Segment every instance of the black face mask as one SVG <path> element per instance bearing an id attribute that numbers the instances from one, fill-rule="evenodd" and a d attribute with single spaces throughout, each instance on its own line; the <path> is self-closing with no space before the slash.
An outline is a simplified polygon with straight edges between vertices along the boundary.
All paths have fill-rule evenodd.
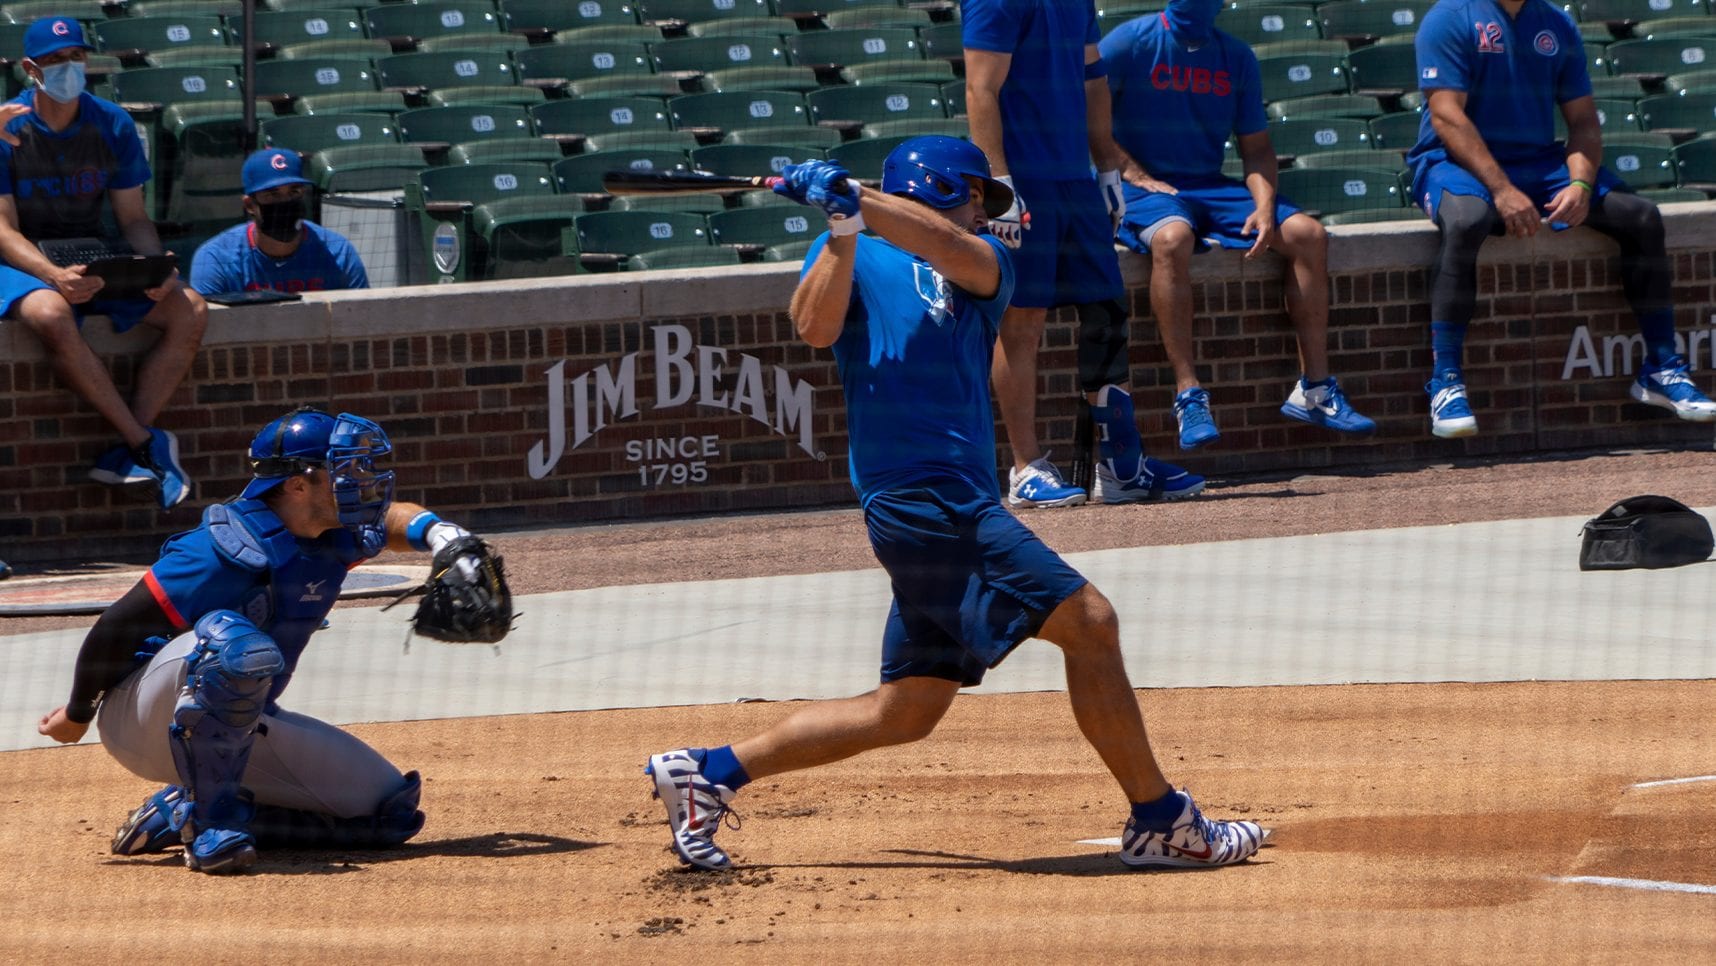
<path id="1" fill-rule="evenodd" d="M 305 216 L 306 206 L 303 198 L 273 203 L 257 203 L 256 223 L 259 231 L 271 239 L 282 242 L 290 242 L 298 237 L 301 219 Z"/>

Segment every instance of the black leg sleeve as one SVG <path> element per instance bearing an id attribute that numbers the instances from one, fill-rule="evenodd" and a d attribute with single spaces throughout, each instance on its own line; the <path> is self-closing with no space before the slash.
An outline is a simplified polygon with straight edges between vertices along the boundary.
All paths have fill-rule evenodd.
<path id="1" fill-rule="evenodd" d="M 1665 230 L 1660 211 L 1654 203 L 1629 192 L 1613 191 L 1592 201 L 1586 225 L 1614 239 L 1621 249 L 1621 268 L 1624 292 L 1639 319 L 1671 308 L 1672 272 L 1665 245 Z"/>
<path id="2" fill-rule="evenodd" d="M 1501 222 L 1492 204 L 1483 198 L 1444 192 L 1438 210 L 1436 223 L 1441 232 L 1439 252 L 1431 270 L 1431 321 L 1465 325 L 1470 322 L 1475 308 L 1477 281 L 1477 261 L 1481 245 Z"/>
<path id="3" fill-rule="evenodd" d="M 1079 322 L 1077 354 L 1080 388 L 1084 392 L 1095 392 L 1110 384 L 1125 384 L 1129 382 L 1128 342 L 1128 322 L 1126 309 L 1116 299 L 1102 302 L 1077 304 L 1075 309 Z"/>

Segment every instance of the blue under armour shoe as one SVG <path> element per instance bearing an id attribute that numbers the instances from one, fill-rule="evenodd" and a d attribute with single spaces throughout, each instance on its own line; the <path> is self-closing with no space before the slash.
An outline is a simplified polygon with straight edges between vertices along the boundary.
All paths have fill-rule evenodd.
<path id="1" fill-rule="evenodd" d="M 122 443 L 102 452 L 87 474 L 95 482 L 117 486 L 147 483 L 158 483 L 158 476 L 138 464 L 131 449 Z"/>
<path id="2" fill-rule="evenodd" d="M 1174 408 L 1179 427 L 1179 447 L 1183 450 L 1192 450 L 1216 441 L 1221 436 L 1209 409 L 1209 394 L 1200 386 L 1195 386 L 1179 393 L 1174 399 Z"/>
<path id="3" fill-rule="evenodd" d="M 1052 508 L 1083 504 L 1088 497 L 1084 489 L 1066 484 L 1058 471 L 1045 454 L 1022 469 L 1010 469 L 1008 503 L 1013 507 Z"/>
<path id="4" fill-rule="evenodd" d="M 1288 399 L 1280 408 L 1282 414 L 1292 419 L 1354 435 L 1368 435 L 1375 431 L 1376 425 L 1373 420 L 1361 414 L 1350 405 L 1336 380 L 1331 377 L 1323 382 L 1309 386 L 1301 379 L 1296 381 Z"/>
<path id="5" fill-rule="evenodd" d="M 1470 407 L 1462 374 L 1457 370 L 1448 370 L 1438 374 L 1427 383 L 1425 389 L 1430 398 L 1430 406 L 1432 433 L 1439 438 L 1456 438 L 1472 436 L 1477 433 L 1477 422 Z"/>
<path id="6" fill-rule="evenodd" d="M 1127 480 L 1119 479 L 1107 459 L 1099 462 L 1093 489 L 1095 499 L 1106 504 L 1137 502 L 1171 501 L 1194 497 L 1205 489 L 1206 479 L 1184 469 L 1146 456 L 1137 475 Z"/>
<path id="7" fill-rule="evenodd" d="M 1702 422 L 1716 420 L 1716 403 L 1702 393 L 1691 380 L 1687 364 L 1682 356 L 1674 356 L 1663 366 L 1653 370 L 1641 372 L 1631 387 L 1630 394 L 1637 401 L 1667 409 L 1683 420 Z"/>
<path id="8" fill-rule="evenodd" d="M 158 853 L 181 843 L 180 826 L 174 822 L 175 807 L 184 800 L 183 789 L 176 785 L 168 785 L 150 796 L 119 826 L 113 838 L 111 850 L 115 855 L 136 855 Z"/>
<path id="9" fill-rule="evenodd" d="M 168 431 L 150 428 L 150 439 L 136 454 L 138 464 L 145 470 L 151 472 L 159 484 L 159 499 L 162 509 L 169 509 L 184 500 L 189 495 L 191 483 L 179 462 L 179 446 L 176 436 Z"/>

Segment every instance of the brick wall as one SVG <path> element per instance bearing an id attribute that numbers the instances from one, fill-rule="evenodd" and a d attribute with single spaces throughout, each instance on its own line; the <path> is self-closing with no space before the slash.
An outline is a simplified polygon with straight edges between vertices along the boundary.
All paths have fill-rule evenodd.
<path id="1" fill-rule="evenodd" d="M 147 554 L 166 535 L 194 524 L 204 504 L 236 494 L 248 472 L 241 454 L 257 427 L 301 402 L 348 410 L 380 419 L 394 438 L 401 495 L 475 526 L 490 528 L 850 503 L 843 415 L 832 356 L 797 343 L 783 309 L 797 274 L 793 265 L 739 269 L 442 286 L 311 296 L 304 303 L 214 310 L 206 345 L 160 423 L 179 434 L 196 493 L 173 511 L 158 511 L 147 498 L 87 482 L 86 467 L 113 439 L 103 421 L 59 386 L 39 345 L 14 323 L 0 328 L 0 557 L 17 560 Z M 1293 335 L 1281 311 L 1280 263 L 1212 252 L 1195 260 L 1196 345 L 1223 438 L 1215 447 L 1182 457 L 1173 446 L 1172 379 L 1148 310 L 1146 261 L 1125 259 L 1132 302 L 1131 372 L 1146 446 L 1203 473 L 1223 474 L 1619 445 L 1711 446 L 1712 432 L 1628 401 L 1621 352 L 1607 345 L 1617 375 L 1596 377 L 1608 341 L 1637 331 L 1618 289 L 1612 246 L 1593 234 L 1487 245 L 1466 370 L 1482 433 L 1465 441 L 1436 441 L 1427 432 L 1427 270 L 1434 240 L 1427 228 L 1380 226 L 1340 229 L 1332 245 L 1331 363 L 1355 403 L 1381 425 L 1371 441 L 1349 441 L 1285 420 L 1276 412 L 1298 370 Z M 1716 215 L 1699 206 L 1670 206 L 1679 330 L 1695 337 L 1700 371 L 1712 368 Z M 1069 311 L 1051 317 L 1041 358 L 1043 439 L 1065 455 L 1073 432 L 1076 324 Z M 96 319 L 87 334 L 126 390 L 150 337 L 141 327 L 121 338 Z"/>

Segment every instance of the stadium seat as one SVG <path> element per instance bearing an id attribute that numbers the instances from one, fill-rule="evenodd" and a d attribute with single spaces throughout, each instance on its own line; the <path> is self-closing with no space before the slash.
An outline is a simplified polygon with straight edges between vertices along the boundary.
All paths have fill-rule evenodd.
<path id="1" fill-rule="evenodd" d="M 393 3 L 367 8 L 363 12 L 369 36 L 416 41 L 443 36 L 452 33 L 499 33 L 501 29 L 499 17 L 489 0 L 438 0 L 434 3 Z"/>
<path id="2" fill-rule="evenodd" d="M 1599 98 L 1617 98 L 1637 101 L 1646 96 L 1647 92 L 1641 79 L 1635 76 L 1593 76 L 1591 79 L 1593 96 Z"/>
<path id="3" fill-rule="evenodd" d="M 143 56 L 142 63 L 149 67 L 182 67 L 228 66 L 238 68 L 242 65 L 243 53 L 240 48 L 228 46 L 206 46 L 198 45 L 157 49 Z"/>
<path id="4" fill-rule="evenodd" d="M 820 84 L 813 68 L 784 66 L 763 66 L 759 67 L 736 67 L 709 71 L 701 76 L 701 89 L 706 92 L 728 92 L 769 90 L 805 93 L 818 88 Z"/>
<path id="5" fill-rule="evenodd" d="M 1376 223 L 1401 222 L 1414 222 L 1422 224 L 1430 224 L 1422 210 L 1412 206 L 1398 208 L 1383 208 L 1343 212 L 1326 215 L 1320 219 L 1327 226 L 1334 226 Z"/>
<path id="6" fill-rule="evenodd" d="M 745 208 L 760 207 L 774 207 L 788 205 L 799 207 L 805 207 L 769 189 L 742 192 L 737 195 L 737 207 Z"/>
<path id="7" fill-rule="evenodd" d="M 17 0 L 0 5 L 0 19 L 23 24 L 46 17 L 62 16 L 77 19 L 86 25 L 107 19 L 107 0 Z"/>
<path id="8" fill-rule="evenodd" d="M 1642 130 L 1635 102 L 1629 100 L 1611 99 L 1594 99 L 1600 130 L 1605 136 L 1623 133 L 1635 133 Z M 1554 118 L 1557 139 L 1564 139 L 1567 134 L 1565 121 L 1558 112 Z"/>
<path id="9" fill-rule="evenodd" d="M 701 147 L 691 150 L 689 156 L 695 169 L 709 171 L 717 174 L 747 177 L 777 174 L 787 165 L 827 157 L 826 150 L 811 147 L 788 145 L 735 145 L 724 144 Z"/>
<path id="10" fill-rule="evenodd" d="M 362 61 L 323 59 L 319 60 L 269 60 L 256 62 L 253 89 L 254 96 L 263 98 L 350 92 L 373 92 L 378 90 L 378 76 Z"/>
<path id="11" fill-rule="evenodd" d="M 183 17 L 133 17 L 101 21 L 94 26 L 94 39 L 99 50 L 125 59 L 138 60 L 147 52 L 176 47 L 207 46 L 225 46 L 228 42 L 227 32 L 221 18 L 214 16 L 187 16 Z"/>
<path id="12" fill-rule="evenodd" d="M 834 129 L 814 126 L 800 127 L 777 126 L 771 127 L 727 131 L 722 143 L 743 145 L 770 144 L 811 147 L 827 150 L 841 143 L 842 139 L 840 132 Z"/>
<path id="13" fill-rule="evenodd" d="M 501 52 L 481 53 L 452 52 L 448 53 L 417 53 L 397 55 L 377 60 L 375 65 L 383 88 L 414 90 L 435 90 L 445 88 L 482 86 L 504 87 L 517 85 L 517 73 L 509 56 Z"/>
<path id="14" fill-rule="evenodd" d="M 926 118 L 945 119 L 947 115 L 937 86 L 925 84 L 877 84 L 873 85 L 828 87 L 806 94 L 805 99 L 813 123 L 828 125 L 835 123 L 855 127 L 868 123 L 910 118 Z"/>
<path id="15" fill-rule="evenodd" d="M 910 9 L 879 4 L 859 6 L 848 9 L 836 9 L 822 15 L 821 20 L 828 29 L 865 29 L 875 27 L 903 27 L 920 31 L 932 25 L 933 21 L 929 11 L 924 9 Z"/>
<path id="16" fill-rule="evenodd" d="M 535 46 L 516 53 L 513 58 L 522 83 L 550 86 L 559 86 L 565 82 L 619 75 L 647 75 L 653 72 L 648 48 L 644 44 L 627 41 L 600 41 L 596 42 L 560 43 Z"/>
<path id="17" fill-rule="evenodd" d="M 787 263 L 802 263 L 808 254 L 813 242 L 799 242 L 773 246 L 764 251 L 762 261 L 766 262 Z"/>
<path id="18" fill-rule="evenodd" d="M 1268 114 L 1272 119 L 1286 120 L 1304 117 L 1353 117 L 1367 119 L 1383 114 L 1375 97 L 1349 94 L 1330 94 L 1295 98 L 1269 103 L 1266 108 Z"/>
<path id="19" fill-rule="evenodd" d="M 684 29 L 685 37 L 698 38 L 762 36 L 777 37 L 795 32 L 795 28 L 791 22 L 780 18 L 747 16 L 688 24 Z"/>
<path id="20" fill-rule="evenodd" d="M 651 56 L 658 72 L 705 72 L 743 67 L 789 67 L 786 47 L 777 34 L 759 35 L 706 37 L 669 40 L 650 46 Z"/>
<path id="21" fill-rule="evenodd" d="M 805 126 L 811 122 L 802 96 L 792 92 L 757 91 L 736 93 L 690 94 L 668 100 L 668 109 L 677 129 L 718 129 L 723 131 L 746 130 L 785 126 Z"/>
<path id="22" fill-rule="evenodd" d="M 544 135 L 590 135 L 626 131 L 670 131 L 671 127 L 664 101 L 654 98 L 620 97 L 616 98 L 587 98 L 554 100 L 532 108 L 529 112 L 538 133 Z"/>
<path id="23" fill-rule="evenodd" d="M 1667 94 L 1645 98 L 1638 102 L 1638 110 L 1644 129 L 1648 131 L 1671 130 L 1691 130 L 1700 134 L 1716 132 L 1716 90 L 1709 93 L 1691 93 L 1684 95 Z"/>
<path id="24" fill-rule="evenodd" d="M 1716 21 L 1708 16 L 1677 16 L 1646 21 L 1635 24 L 1631 31 L 1631 36 L 1636 39 L 1664 39 L 1694 37 L 1716 38 Z"/>
<path id="25" fill-rule="evenodd" d="M 560 235 L 584 206 L 578 197 L 558 195 L 547 165 L 529 162 L 457 165 L 423 170 L 415 183 L 406 184 L 406 205 L 420 216 L 425 251 L 429 253 L 431 281 L 457 281 L 567 274 L 578 270 L 575 262 L 562 255 Z"/>
<path id="26" fill-rule="evenodd" d="M 954 82 L 956 78 L 952 62 L 939 60 L 897 60 L 847 66 L 841 69 L 839 73 L 842 80 L 851 85 L 891 84 L 896 83 L 922 83 L 939 85 Z"/>
<path id="27" fill-rule="evenodd" d="M 1317 15 L 1322 23 L 1323 37 L 1357 39 L 1408 36 L 1415 34 L 1421 21 L 1432 5 L 1433 0 L 1332 0 L 1317 7 Z"/>
<path id="28" fill-rule="evenodd" d="M 615 170 L 652 171 L 687 170 L 689 166 L 685 153 L 681 151 L 651 150 L 629 150 L 623 151 L 588 153 L 564 159 L 553 164 L 552 171 L 561 193 L 592 194 L 602 193 L 601 178 L 604 173 Z"/>
<path id="29" fill-rule="evenodd" d="M 907 28 L 869 28 L 865 29 L 811 31 L 788 37 L 786 42 L 795 65 L 819 67 L 841 67 L 890 60 L 922 60 L 922 53 L 915 31 Z"/>
<path id="30" fill-rule="evenodd" d="M 675 270 L 695 268 L 718 267 L 739 264 L 743 259 L 736 249 L 722 246 L 711 246 L 699 248 L 688 247 L 654 250 L 635 254 L 628 257 L 618 266 L 621 271 Z"/>
<path id="31" fill-rule="evenodd" d="M 841 10 L 852 10 L 869 7 L 896 8 L 902 5 L 898 0 L 774 0 L 775 11 L 779 16 L 799 19 L 818 18 Z"/>
<path id="32" fill-rule="evenodd" d="M 405 111 L 396 117 L 402 140 L 407 143 L 441 143 L 452 144 L 500 138 L 527 138 L 533 135 L 528 112 L 523 108 L 512 106 L 464 106 L 422 108 Z"/>
<path id="33" fill-rule="evenodd" d="M 558 35 L 584 28 L 614 25 L 638 25 L 636 3 L 623 0 L 599 0 L 595 2 L 573 2 L 569 0 L 500 0 L 501 25 L 503 30 L 538 35 L 554 32 Z"/>
<path id="34" fill-rule="evenodd" d="M 502 52 L 510 55 L 528 48 L 531 44 L 528 38 L 513 34 L 493 34 L 461 33 L 421 40 L 415 50 L 424 53 L 437 53 L 458 52 L 485 53 Z"/>
<path id="35" fill-rule="evenodd" d="M 941 90 L 944 104 L 950 117 L 961 117 L 967 115 L 965 85 L 963 81 L 953 81 L 941 86 Z"/>
<path id="36" fill-rule="evenodd" d="M 938 24 L 919 30 L 919 41 L 926 59 L 936 59 L 955 60 L 963 58 L 962 23 L 950 23 Z"/>
<path id="37" fill-rule="evenodd" d="M 1634 40 L 1620 41 L 1609 46 L 1606 53 L 1611 74 L 1668 75 L 1716 67 L 1716 38 L 1671 38 L 1658 40 Z"/>
<path id="38" fill-rule="evenodd" d="M 306 9 L 324 8 L 328 6 L 327 0 L 263 0 L 258 6 L 258 12 L 265 8 L 270 11 L 281 12 L 294 12 Z M 385 0 L 345 0 L 340 6 L 352 8 L 356 10 L 378 5 Z"/>
<path id="39" fill-rule="evenodd" d="M 371 112 L 397 114 L 407 109 L 408 105 L 404 94 L 397 91 L 376 91 L 305 95 L 298 96 L 292 106 L 292 113 L 300 115 L 319 115 L 352 112 Z"/>
<path id="40" fill-rule="evenodd" d="M 380 113 L 353 113 L 340 115 L 294 115 L 262 119 L 258 130 L 265 146 L 289 148 L 307 155 L 333 147 L 399 143 L 401 135 L 394 116 Z"/>
<path id="41" fill-rule="evenodd" d="M 229 68 L 207 68 L 177 67 L 173 68 L 142 68 L 124 71 L 114 75 L 112 80 L 115 100 L 123 103 L 160 105 L 217 101 L 230 101 L 237 103 L 240 99 L 237 70 Z"/>
<path id="42" fill-rule="evenodd" d="M 680 80 L 675 75 L 659 75 L 647 73 L 626 73 L 597 77 L 592 77 L 569 81 L 564 88 L 567 96 L 575 97 L 634 96 L 674 97 L 685 92 Z"/>
<path id="43" fill-rule="evenodd" d="M 1580 22 L 1600 21 L 1633 23 L 1668 17 L 1708 15 L 1706 0 L 1582 0 L 1578 4 Z"/>
<path id="44" fill-rule="evenodd" d="M 1375 145 L 1391 149 L 1407 149 L 1417 142 L 1421 132 L 1422 116 L 1419 112 L 1398 112 L 1369 119 L 1368 124 Z"/>
<path id="45" fill-rule="evenodd" d="M 1716 69 L 1706 69 L 1668 75 L 1662 85 L 1665 91 L 1670 94 L 1686 95 L 1710 93 L 1716 93 Z"/>
<path id="46" fill-rule="evenodd" d="M 1323 54 L 1260 56 L 1259 61 L 1264 100 L 1274 101 L 1328 94 L 1346 93 L 1349 84 L 1344 59 L 1337 55 Z"/>
<path id="47" fill-rule="evenodd" d="M 1634 189 L 1667 187 L 1677 184 L 1677 164 L 1670 148 L 1658 145 L 1622 144 L 1605 150 L 1604 164 Z"/>
<path id="48" fill-rule="evenodd" d="M 1344 58 L 1349 51 L 1349 45 L 1343 40 L 1309 39 L 1310 40 L 1283 41 L 1259 44 L 1252 47 L 1253 53 L 1259 58 L 1294 55 L 1325 54 Z"/>
<path id="49" fill-rule="evenodd" d="M 640 20 L 645 23 L 690 24 L 716 20 L 772 17 L 768 0 L 638 0 Z"/>
<path id="50" fill-rule="evenodd" d="M 663 40 L 662 30 L 654 25 L 640 24 L 605 24 L 560 31 L 552 38 L 555 43 L 613 42 L 657 43 Z"/>
<path id="51" fill-rule="evenodd" d="M 1671 156 L 1676 173 L 1678 186 L 1706 191 L 1716 191 L 1716 137 L 1705 136 L 1697 138 L 1679 145 L 1672 149 Z"/>
<path id="52" fill-rule="evenodd" d="M 584 254 L 599 253 L 617 255 L 631 255 L 671 248 L 690 247 L 699 248 L 711 245 L 706 219 L 702 215 L 683 212 L 637 211 L 606 211 L 579 215 L 575 220 L 579 253 Z"/>
<path id="53" fill-rule="evenodd" d="M 1391 167 L 1397 170 L 1404 165 L 1403 152 L 1362 147 L 1337 150 L 1307 152 L 1297 156 L 1292 164 L 1294 168 L 1322 169 L 1352 167 Z"/>
<path id="54" fill-rule="evenodd" d="M 565 156 L 558 143 L 551 140 L 536 138 L 513 138 L 477 141 L 455 144 L 449 149 L 446 160 L 449 165 L 506 162 L 534 162 L 551 165 Z"/>
<path id="55" fill-rule="evenodd" d="M 880 180 L 883 162 L 889 153 L 908 138 L 904 136 L 894 136 L 881 138 L 854 140 L 837 146 L 829 151 L 829 159 L 840 162 L 852 175 L 865 180 Z"/>
<path id="56" fill-rule="evenodd" d="M 243 0 L 130 0 L 123 6 L 124 16 L 139 18 L 148 17 L 213 16 L 226 18 L 229 24 L 236 25 L 243 12 Z"/>
<path id="57" fill-rule="evenodd" d="M 725 200 L 721 195 L 712 193 L 682 195 L 662 195 L 648 194 L 613 196 L 607 210 L 632 211 L 673 211 L 707 215 L 726 209 Z"/>
<path id="58" fill-rule="evenodd" d="M 1403 205 L 1403 193 L 1399 185 L 1397 170 L 1391 168 L 1368 167 L 1292 168 L 1282 170 L 1277 177 L 1280 192 L 1308 211 L 1321 215 L 1361 210 L 1399 208 Z"/>
<path id="59" fill-rule="evenodd" d="M 474 86 L 470 87 L 444 87 L 428 92 L 425 101 L 428 106 L 455 106 L 510 105 L 528 108 L 541 105 L 548 100 L 547 92 L 539 88 L 519 86 Z"/>
<path id="60" fill-rule="evenodd" d="M 915 137 L 919 136 L 936 135 L 964 138 L 969 138 L 969 124 L 967 118 L 945 118 L 922 117 L 866 122 L 860 129 L 860 136 L 865 139 L 886 138 L 901 136 Z"/>
<path id="61" fill-rule="evenodd" d="M 719 245 L 753 246 L 764 251 L 780 246 L 808 244 L 826 229 L 826 221 L 819 212 L 804 206 L 795 205 L 791 207 L 776 206 L 736 208 L 709 215 L 708 223 L 713 243 Z"/>
<path id="62" fill-rule="evenodd" d="M 1702 191 L 1691 188 L 1662 188 L 1658 189 L 1647 189 L 1634 192 L 1640 197 L 1659 205 L 1674 203 L 1693 202 L 1703 203 L 1710 200 L 1709 195 Z"/>
<path id="63" fill-rule="evenodd" d="M 587 152 L 609 152 L 619 150 L 666 150 L 687 152 L 699 145 L 698 137 L 690 131 L 647 131 L 605 132 L 588 136 L 582 148 Z"/>
<path id="64" fill-rule="evenodd" d="M 1371 134 L 1365 121 L 1349 118 L 1310 118 L 1271 123 L 1266 129 L 1276 153 L 1282 156 L 1296 156 L 1314 153 L 1371 147 Z"/>
<path id="65" fill-rule="evenodd" d="M 1399 43 L 1379 43 L 1351 51 L 1346 57 L 1353 91 L 1400 92 L 1416 90 L 1419 82 L 1414 51 L 1411 45 Z"/>
<path id="66" fill-rule="evenodd" d="M 1282 41 L 1317 40 L 1322 37 L 1321 27 L 1315 12 L 1310 6 L 1255 6 L 1250 8 L 1224 10 L 1218 17 L 1218 27 L 1253 46 Z"/>
<path id="67" fill-rule="evenodd" d="M 351 37 L 299 42 L 280 47 L 275 51 L 273 59 L 282 60 L 332 58 L 337 59 L 358 59 L 370 61 L 372 66 L 375 58 L 391 56 L 393 47 L 384 39 L 370 39 Z"/>
<path id="68" fill-rule="evenodd" d="M 353 8 L 331 7 L 283 12 L 258 11 L 253 20 L 254 41 L 278 48 L 305 42 L 339 39 L 366 39 L 364 24 Z M 241 29 L 235 29 L 235 34 L 241 34 Z"/>

